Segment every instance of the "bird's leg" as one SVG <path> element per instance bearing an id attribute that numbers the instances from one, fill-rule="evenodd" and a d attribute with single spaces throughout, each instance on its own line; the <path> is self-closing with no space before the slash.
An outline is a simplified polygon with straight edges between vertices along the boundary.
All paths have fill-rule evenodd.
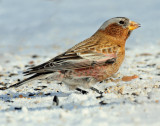
<path id="1" fill-rule="evenodd" d="M 93 88 L 95 87 L 91 87 L 90 89 L 96 92 L 102 96 L 103 92 L 98 90 L 99 89 Z M 88 92 L 79 88 L 77 88 L 75 89 L 83 94 L 88 94 Z"/>
<path id="2" fill-rule="evenodd" d="M 77 88 L 75 89 L 83 94 L 88 94 L 88 92 L 79 88 Z"/>
<path id="3" fill-rule="evenodd" d="M 90 87 L 90 89 L 96 92 L 101 95 L 103 94 L 103 92 L 98 90 L 99 89 L 93 88 L 95 87 Z"/>

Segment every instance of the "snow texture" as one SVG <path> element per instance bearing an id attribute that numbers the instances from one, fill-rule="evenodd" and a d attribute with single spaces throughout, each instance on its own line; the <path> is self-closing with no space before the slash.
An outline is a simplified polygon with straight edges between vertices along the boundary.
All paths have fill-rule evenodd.
<path id="1" fill-rule="evenodd" d="M 160 49 L 160 23 L 160 0 L 136 0 L 132 1 L 124 0 L 118 1 L 114 0 L 110 1 L 106 0 L 76 0 L 28 0 L 24 1 L 20 0 L 0 0 L 0 82 L 0 86 L 12 84 L 25 78 L 22 74 L 22 71 L 33 65 L 37 65 L 46 61 L 61 53 L 74 45 L 90 36 L 107 20 L 113 17 L 117 17 L 124 16 L 141 24 L 142 27 L 134 31 L 131 36 L 127 41 L 126 50 L 126 57 L 124 62 L 118 73 L 111 78 L 101 83 L 97 83 L 94 87 L 104 92 L 102 97 L 92 90 L 84 89 L 89 92 L 86 96 L 74 90 L 70 90 L 63 84 L 59 84 L 55 81 L 51 82 L 35 81 L 22 86 L 18 88 L 8 89 L 10 90 L 0 91 L 0 126 L 17 126 L 21 125 L 26 126 L 34 126 L 38 124 L 40 126 L 46 125 L 63 126 L 81 126 L 85 125 L 89 126 L 106 125 L 121 125 L 119 126 L 138 125 L 140 126 L 145 125 L 160 126 Z M 125 76 L 132 76 L 137 74 L 138 78 L 130 81 L 125 81 L 121 78 Z M 57 95 L 59 104 L 52 100 Z"/>

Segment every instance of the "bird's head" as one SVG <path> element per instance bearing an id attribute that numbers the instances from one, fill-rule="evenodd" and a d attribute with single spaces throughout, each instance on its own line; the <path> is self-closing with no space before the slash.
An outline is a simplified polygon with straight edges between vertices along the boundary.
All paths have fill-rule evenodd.
<path id="1" fill-rule="evenodd" d="M 129 36 L 133 30 L 141 26 L 139 25 L 141 24 L 135 23 L 137 22 L 132 21 L 125 17 L 114 17 L 116 18 L 112 18 L 103 23 L 104 24 L 100 27 L 98 31 L 100 31 L 106 34 L 107 35 L 120 39 L 122 39 L 126 40 Z"/>

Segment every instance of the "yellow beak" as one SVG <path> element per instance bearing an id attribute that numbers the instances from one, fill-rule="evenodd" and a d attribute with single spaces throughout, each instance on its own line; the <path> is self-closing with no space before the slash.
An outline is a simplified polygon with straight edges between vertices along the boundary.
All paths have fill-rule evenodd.
<path id="1" fill-rule="evenodd" d="M 128 30 L 133 30 L 141 26 L 140 25 L 140 24 L 133 21 L 128 22 L 130 23 L 128 27 L 130 29 Z"/>

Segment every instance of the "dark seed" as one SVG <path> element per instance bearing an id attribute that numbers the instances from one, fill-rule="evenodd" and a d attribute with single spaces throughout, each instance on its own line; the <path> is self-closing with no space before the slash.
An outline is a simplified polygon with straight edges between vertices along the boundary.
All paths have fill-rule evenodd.
<path id="1" fill-rule="evenodd" d="M 34 67 L 36 65 L 25 65 L 25 67 Z"/>
<path id="2" fill-rule="evenodd" d="M 47 86 L 39 86 L 33 90 L 36 90 L 34 91 L 45 89 L 43 88 L 47 88 Z"/>
<path id="3" fill-rule="evenodd" d="M 13 109 L 17 110 L 21 110 L 23 108 L 21 107 L 16 107 Z"/>
<path id="4" fill-rule="evenodd" d="M 98 99 L 104 98 L 103 97 L 105 96 L 101 95 L 96 97 Z"/>
<path id="5" fill-rule="evenodd" d="M 47 96 L 51 95 L 51 93 L 45 93 L 47 94 L 43 94 Z"/>
<path id="6" fill-rule="evenodd" d="M 14 101 L 7 100 L 4 102 L 9 102 L 13 103 Z"/>
<path id="7" fill-rule="evenodd" d="M 61 104 L 60 108 L 64 108 L 63 107 Z"/>
<path id="8" fill-rule="evenodd" d="M 103 101 L 99 102 L 100 105 L 105 105 L 108 104 Z"/>
<path id="9" fill-rule="evenodd" d="M 5 76 L 2 74 L 0 74 L 0 77 Z"/>
<path id="10" fill-rule="evenodd" d="M 132 102 L 139 103 L 137 102 L 139 101 L 135 100 Z"/>
<path id="11" fill-rule="evenodd" d="M 20 69 L 20 67 L 18 66 L 12 66 L 15 68 Z"/>
<path id="12" fill-rule="evenodd" d="M 4 62 L 8 63 L 11 61 L 7 60 Z"/>
<path id="13" fill-rule="evenodd" d="M 53 99 L 53 101 L 56 105 L 57 107 L 59 104 L 59 100 L 57 96 L 55 95 Z"/>
<path id="14" fill-rule="evenodd" d="M 18 75 L 19 74 L 13 73 L 12 73 L 8 76 L 10 77 Z"/>
<path id="15" fill-rule="evenodd" d="M 0 85 L 4 85 L 4 82 L 0 82 Z"/>
<path id="16" fill-rule="evenodd" d="M 151 64 L 147 65 L 147 67 L 153 67 L 157 65 L 155 64 Z"/>
<path id="17" fill-rule="evenodd" d="M 36 94 L 33 93 L 31 93 L 27 96 L 34 96 Z"/>
<path id="18" fill-rule="evenodd" d="M 36 91 L 40 90 L 42 89 L 37 88 L 33 89 Z"/>
<path id="19" fill-rule="evenodd" d="M 32 58 L 37 58 L 39 56 L 37 55 L 32 55 Z"/>
<path id="20" fill-rule="evenodd" d="M 37 87 L 41 87 L 41 89 L 47 88 L 47 86 L 39 86 Z"/>
<path id="21" fill-rule="evenodd" d="M 133 92 L 131 95 L 138 96 L 140 96 L 138 94 Z"/>
<path id="22" fill-rule="evenodd" d="M 60 82 L 56 84 L 62 85 L 62 82 Z"/>
<path id="23" fill-rule="evenodd" d="M 145 91 L 147 88 L 148 87 L 144 87 Z"/>

